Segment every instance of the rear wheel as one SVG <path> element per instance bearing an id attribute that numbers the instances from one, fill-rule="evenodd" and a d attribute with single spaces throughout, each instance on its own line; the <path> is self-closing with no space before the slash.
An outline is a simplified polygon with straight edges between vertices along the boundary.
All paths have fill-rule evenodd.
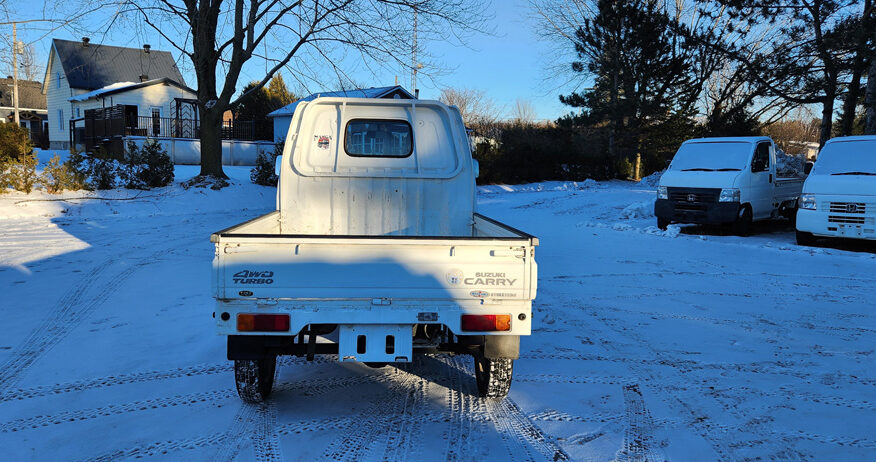
<path id="1" fill-rule="evenodd" d="M 661 230 L 665 230 L 667 229 L 670 222 L 668 219 L 659 218 L 658 216 L 657 221 L 657 227 Z"/>
<path id="2" fill-rule="evenodd" d="M 736 221 L 732 224 L 733 233 L 739 236 L 747 236 L 750 232 L 753 219 L 751 208 L 747 206 L 742 206 L 739 211 Z"/>
<path id="3" fill-rule="evenodd" d="M 271 355 L 263 359 L 257 360 L 235 360 L 234 365 L 234 370 L 237 390 L 240 398 L 247 402 L 255 403 L 265 401 L 270 395 L 272 390 L 276 368 L 277 355 Z"/>
<path id="4" fill-rule="evenodd" d="M 508 394 L 512 380 L 513 364 L 513 360 L 504 358 L 494 359 L 487 358 L 481 354 L 474 355 L 475 367 L 475 376 L 480 396 L 488 398 L 504 398 Z"/>
<path id="5" fill-rule="evenodd" d="M 796 231 L 796 241 L 798 245 L 803 246 L 814 246 L 816 243 L 816 239 L 813 234 L 806 232 Z"/>

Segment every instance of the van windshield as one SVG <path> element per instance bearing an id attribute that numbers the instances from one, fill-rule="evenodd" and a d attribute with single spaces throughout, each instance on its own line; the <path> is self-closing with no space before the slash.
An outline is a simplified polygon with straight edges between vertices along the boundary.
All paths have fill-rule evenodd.
<path id="1" fill-rule="evenodd" d="M 699 142 L 683 144 L 675 155 L 670 166 L 670 170 L 683 171 L 739 171 L 746 167 L 753 149 L 752 144 L 747 142 Z"/>
<path id="2" fill-rule="evenodd" d="M 820 152 L 815 163 L 812 174 L 825 175 L 876 175 L 876 140 L 856 140 L 854 141 L 840 141 L 827 144 Z"/>

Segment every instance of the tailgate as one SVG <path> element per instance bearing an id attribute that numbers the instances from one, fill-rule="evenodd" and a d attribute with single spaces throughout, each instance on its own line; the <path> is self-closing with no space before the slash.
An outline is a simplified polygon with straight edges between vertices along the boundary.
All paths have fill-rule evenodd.
<path id="1" fill-rule="evenodd" d="M 216 258 L 214 264 L 215 296 L 220 299 L 251 298 L 308 299 L 378 299 L 457 300 L 492 299 L 532 300 L 535 296 L 537 271 L 534 259 L 535 238 L 449 238 L 380 236 L 376 237 L 327 236 L 321 237 L 269 235 L 240 237 L 220 235 L 216 241 Z"/>

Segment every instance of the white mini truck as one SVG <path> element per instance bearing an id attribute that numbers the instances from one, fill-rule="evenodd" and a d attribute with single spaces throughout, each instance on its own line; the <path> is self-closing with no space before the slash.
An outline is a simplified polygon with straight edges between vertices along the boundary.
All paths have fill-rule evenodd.
<path id="1" fill-rule="evenodd" d="M 337 355 L 338 361 L 359 361 L 372 366 L 411 362 L 415 353 L 471 354 L 474 358 L 477 385 L 482 396 L 500 398 L 507 394 L 511 381 L 513 360 L 519 356 L 519 338 L 531 333 L 531 304 L 536 295 L 537 267 L 534 259 L 535 237 L 476 213 L 476 163 L 472 158 L 459 110 L 436 101 L 346 98 L 320 98 L 297 105 L 282 155 L 276 160 L 279 174 L 276 211 L 214 234 L 213 290 L 216 301 L 215 318 L 218 334 L 227 336 L 227 359 L 233 360 L 237 389 L 242 400 L 263 401 L 272 391 L 277 355 L 297 355 L 312 360 L 315 355 Z"/>
<path id="2" fill-rule="evenodd" d="M 797 216 L 797 244 L 802 245 L 814 245 L 818 237 L 828 237 L 876 240 L 876 136 L 837 137 L 828 141 L 820 152 L 814 167 L 804 185 Z"/>
<path id="3" fill-rule="evenodd" d="M 775 218 L 781 215 L 793 220 L 804 179 L 798 177 L 780 178 L 777 172 L 775 144 L 769 137 L 735 137 L 731 138 L 708 138 L 688 140 L 679 148 L 666 172 L 662 176 L 659 183 L 655 211 L 659 228 L 664 229 L 671 223 L 720 224 L 732 224 L 735 234 L 747 235 L 752 221 Z"/>

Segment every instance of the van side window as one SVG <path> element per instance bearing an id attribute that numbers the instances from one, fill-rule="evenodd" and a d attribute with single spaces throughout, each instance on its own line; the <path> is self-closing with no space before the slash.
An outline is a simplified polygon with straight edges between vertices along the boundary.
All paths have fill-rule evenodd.
<path id="1" fill-rule="evenodd" d="M 344 149 L 348 155 L 356 157 L 382 157 L 403 158 L 411 155 L 413 146 L 411 125 L 406 120 L 387 120 L 353 119 L 347 123 L 345 131 Z"/>
<path id="2" fill-rule="evenodd" d="M 751 168 L 752 172 L 757 172 L 768 171 L 770 168 L 770 150 L 769 152 L 770 144 L 768 143 L 759 143 L 756 148 L 753 158 Z"/>

